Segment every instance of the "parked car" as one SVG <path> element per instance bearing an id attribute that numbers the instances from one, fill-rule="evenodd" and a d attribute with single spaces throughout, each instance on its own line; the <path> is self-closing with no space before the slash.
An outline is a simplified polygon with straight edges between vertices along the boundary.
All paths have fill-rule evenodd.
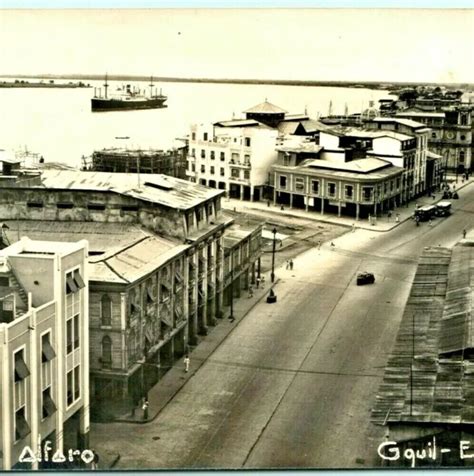
<path id="1" fill-rule="evenodd" d="M 367 272 L 362 272 L 357 274 L 357 285 L 373 284 L 375 281 L 375 277 L 373 273 Z"/>

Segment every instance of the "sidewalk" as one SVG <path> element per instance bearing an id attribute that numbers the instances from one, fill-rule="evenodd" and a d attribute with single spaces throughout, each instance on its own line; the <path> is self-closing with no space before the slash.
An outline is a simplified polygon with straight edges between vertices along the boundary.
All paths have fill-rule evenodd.
<path id="1" fill-rule="evenodd" d="M 288 218 L 297 218 L 344 226 L 350 228 L 372 230 L 372 231 L 385 232 L 391 230 L 400 224 L 412 218 L 416 205 L 421 206 L 434 204 L 442 200 L 443 192 L 436 192 L 434 199 L 425 195 L 413 200 L 406 205 L 400 207 L 393 210 L 390 219 L 386 213 L 381 217 L 377 217 L 375 222 L 369 223 L 369 219 L 361 219 L 357 221 L 355 218 L 343 216 L 339 217 L 333 214 L 323 214 L 285 206 L 282 211 L 280 204 L 274 205 L 271 203 L 269 207 L 266 201 L 256 202 L 251 202 L 234 199 L 225 199 L 223 202 L 223 208 L 245 213 L 251 212 L 266 218 L 274 217 L 278 216 Z M 463 181 L 460 177 L 456 186 L 457 191 L 461 190 L 469 184 L 474 182 L 474 176 L 467 181 Z M 455 184 L 455 174 L 447 176 L 448 183 Z M 399 222 L 396 221 L 396 214 L 399 214 Z M 449 200 L 455 205 L 456 200 Z"/>
<path id="2" fill-rule="evenodd" d="M 183 359 L 178 359 L 170 369 L 163 377 L 148 393 L 148 400 L 149 404 L 148 417 L 144 419 L 144 413 L 140 408 L 135 411 L 135 415 L 128 414 L 113 420 L 115 422 L 138 424 L 143 424 L 154 420 L 161 411 L 193 376 L 222 342 L 234 329 L 242 318 L 260 301 L 266 298 L 271 288 L 270 273 L 261 273 L 265 278 L 265 284 L 258 289 L 253 286 L 253 297 L 249 298 L 247 292 L 243 289 L 240 298 L 234 298 L 234 321 L 229 320 L 229 307 L 224 309 L 224 318 L 218 320 L 217 325 L 213 328 L 209 332 L 189 354 L 190 360 L 189 372 L 185 374 Z M 276 278 L 274 285 L 278 282 Z"/>

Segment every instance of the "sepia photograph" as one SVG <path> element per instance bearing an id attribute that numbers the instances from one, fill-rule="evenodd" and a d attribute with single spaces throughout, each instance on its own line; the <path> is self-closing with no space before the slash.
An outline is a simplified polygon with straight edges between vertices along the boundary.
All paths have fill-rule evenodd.
<path id="1" fill-rule="evenodd" d="M 92 7 L 91 3 L 17 7 L 5 0 L 0 8 L 0 471 L 317 470 L 473 469 L 474 465 L 474 8 L 455 8 L 333 7 L 254 4 L 190 2 L 178 8 L 166 2 Z"/>

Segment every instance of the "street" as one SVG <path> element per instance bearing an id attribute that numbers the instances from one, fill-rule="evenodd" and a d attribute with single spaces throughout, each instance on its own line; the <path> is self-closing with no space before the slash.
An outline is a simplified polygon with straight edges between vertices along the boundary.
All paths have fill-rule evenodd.
<path id="1" fill-rule="evenodd" d="M 462 230 L 472 228 L 474 208 L 474 188 L 472 184 L 461 191 L 459 200 L 453 200 L 453 215 L 416 226 L 411 219 L 387 233 L 360 229 L 348 232 L 334 240 L 334 249 L 327 243 L 319 250 L 315 246 L 294 259 L 294 271 L 278 268 L 275 273 L 280 280 L 274 288 L 278 298 L 277 304 L 258 303 L 153 422 L 142 425 L 120 424 L 96 424 L 92 426 L 92 443 L 98 449 L 121 452 L 120 468 L 363 468 L 379 466 L 375 450 L 384 437 L 384 429 L 370 424 L 370 410 L 383 374 L 387 356 L 391 349 L 409 292 L 420 252 L 427 246 L 451 246 L 462 237 Z M 376 281 L 374 285 L 356 286 L 355 279 L 357 272 L 366 270 L 375 274 Z"/>

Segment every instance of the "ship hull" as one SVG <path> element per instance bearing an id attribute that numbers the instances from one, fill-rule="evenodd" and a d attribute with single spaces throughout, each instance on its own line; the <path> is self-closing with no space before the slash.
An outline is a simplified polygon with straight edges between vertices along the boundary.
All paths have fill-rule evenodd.
<path id="1" fill-rule="evenodd" d="M 158 98 L 153 98 L 141 100 L 130 100 L 114 99 L 92 98 L 91 101 L 91 108 L 92 112 L 114 111 L 127 110 L 154 109 L 165 108 L 168 106 L 164 104 L 167 99 L 166 97 L 156 97 Z"/>

